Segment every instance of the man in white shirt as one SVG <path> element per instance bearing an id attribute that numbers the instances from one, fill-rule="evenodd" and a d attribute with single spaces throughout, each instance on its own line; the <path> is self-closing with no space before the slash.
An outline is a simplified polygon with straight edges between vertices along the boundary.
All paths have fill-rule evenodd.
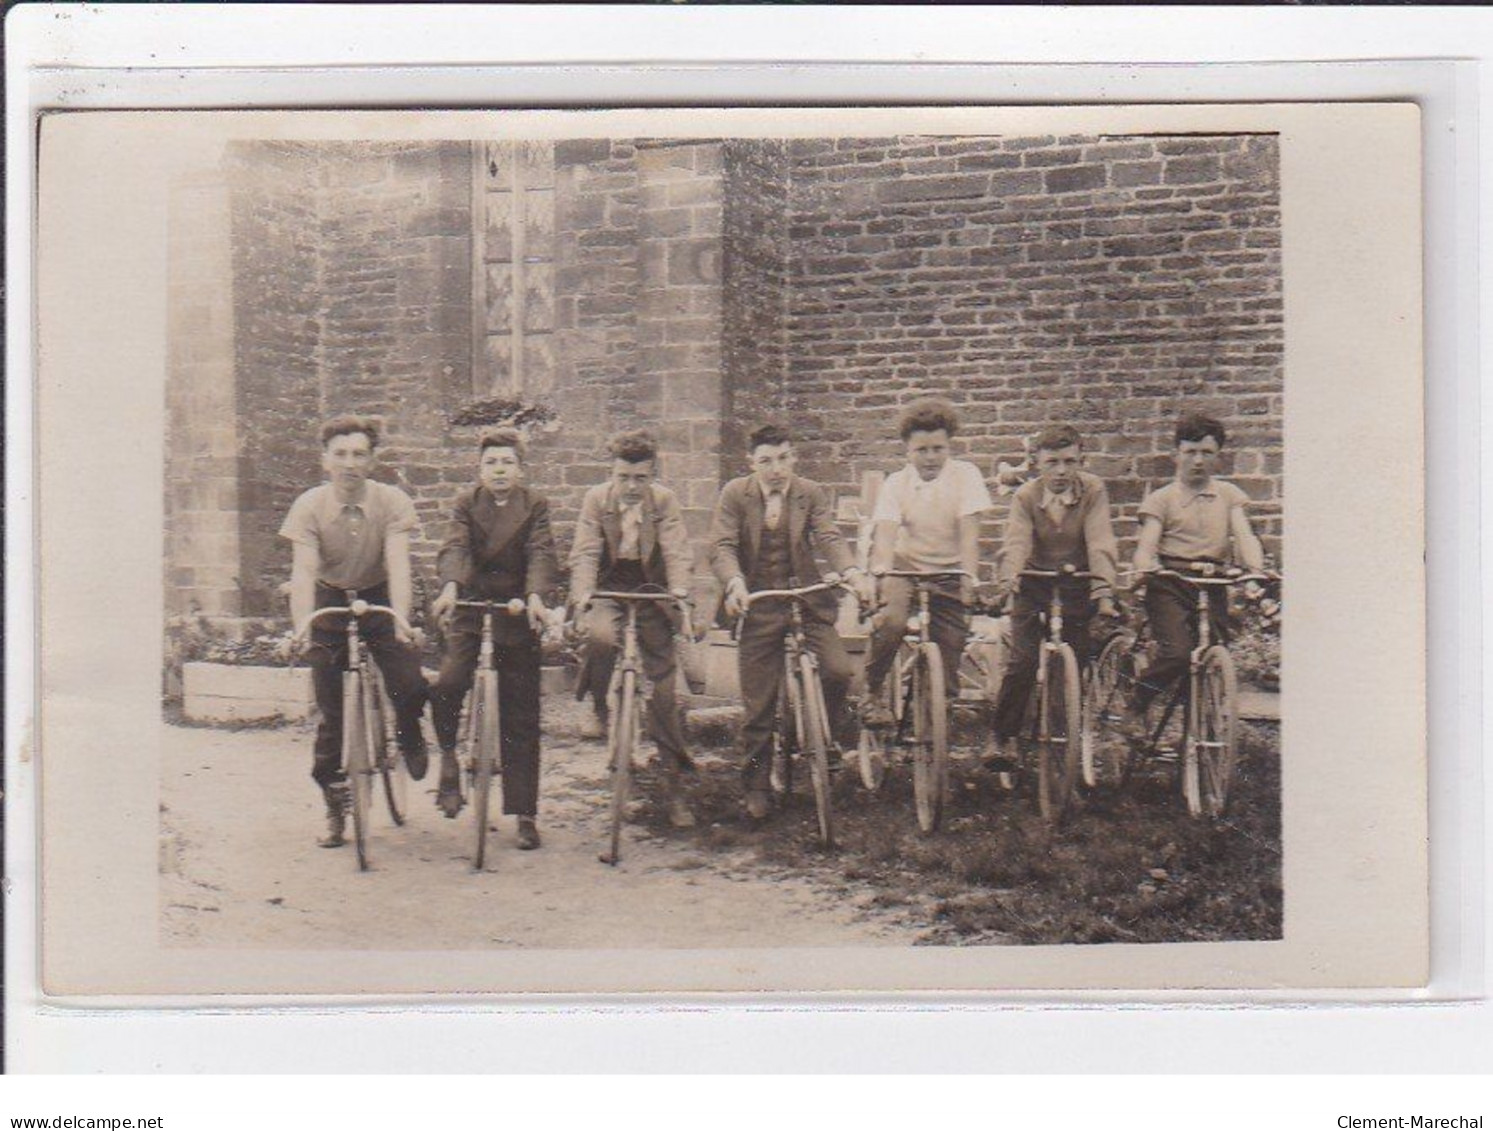
<path id="1" fill-rule="evenodd" d="M 910 404 L 899 421 L 899 433 L 906 447 L 908 465 L 888 477 L 880 489 L 873 513 L 872 568 L 931 571 L 964 569 L 971 577 L 937 582 L 930 601 L 931 635 L 940 648 L 947 681 L 956 674 L 967 636 L 966 606 L 973 593 L 981 518 L 993 505 L 983 477 L 973 463 L 951 458 L 951 442 L 958 429 L 958 414 L 947 401 L 930 397 Z M 872 633 L 867 664 L 867 725 L 888 726 L 891 720 L 881 688 L 903 636 L 917 596 L 911 579 L 886 577 L 881 582 L 882 609 Z"/>

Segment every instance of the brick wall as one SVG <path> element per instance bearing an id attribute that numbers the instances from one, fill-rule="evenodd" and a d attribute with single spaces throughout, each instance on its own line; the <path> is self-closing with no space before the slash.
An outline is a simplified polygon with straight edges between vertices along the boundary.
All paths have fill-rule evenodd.
<path id="1" fill-rule="evenodd" d="M 805 470 L 854 493 L 861 471 L 896 467 L 899 446 L 892 431 L 898 406 L 923 393 L 947 394 L 967 408 L 961 450 L 990 476 L 1001 459 L 1019 460 L 1022 438 L 1050 421 L 1071 421 L 1089 436 L 1090 468 L 1109 479 L 1127 539 L 1139 497 L 1171 476 L 1170 427 L 1179 408 L 1192 405 L 1224 418 L 1232 434 L 1227 471 L 1255 501 L 1257 524 L 1275 547 L 1280 531 L 1283 349 L 1277 147 L 1274 137 L 1043 137 L 991 139 L 889 138 L 791 141 L 787 410 L 814 437 L 805 447 Z"/>
<path id="2" fill-rule="evenodd" d="M 745 430 L 764 416 L 788 417 L 801 437 L 804 471 L 855 495 L 863 472 L 897 467 L 900 445 L 891 433 L 898 406 L 924 393 L 945 393 L 967 408 L 961 451 L 992 475 L 1001 459 L 1020 460 L 1022 438 L 1049 421 L 1071 420 L 1089 435 L 1090 467 L 1110 480 L 1128 538 L 1140 495 L 1170 476 L 1169 425 L 1183 404 L 1222 415 L 1234 435 L 1226 469 L 1254 499 L 1266 539 L 1277 548 L 1281 500 L 1282 348 L 1277 145 L 1271 136 L 670 141 L 578 140 L 555 143 L 555 366 L 550 394 L 561 427 L 535 436 L 530 474 L 553 501 L 563 553 L 583 490 L 606 477 L 605 437 L 620 427 L 652 426 L 662 438 L 664 477 L 683 494 L 703 559 L 705 525 L 718 484 L 742 469 Z M 167 607 L 258 615 L 284 607 L 274 589 L 288 576 L 289 551 L 274 534 L 293 496 L 322 479 L 314 425 L 331 411 L 377 412 L 388 421 L 381 474 L 413 495 L 424 527 L 415 547 L 418 573 L 430 577 L 446 501 L 473 477 L 477 428 L 451 427 L 449 416 L 472 397 L 472 146 L 452 143 L 233 145 L 222 167 L 180 187 L 173 209 Z"/>

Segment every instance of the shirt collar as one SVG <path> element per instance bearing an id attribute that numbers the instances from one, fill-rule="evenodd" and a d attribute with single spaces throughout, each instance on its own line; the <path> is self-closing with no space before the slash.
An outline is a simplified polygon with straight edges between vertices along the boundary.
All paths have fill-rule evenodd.
<path id="1" fill-rule="evenodd" d="M 931 480 L 924 480 L 915 466 L 910 463 L 905 466 L 905 470 L 908 483 L 915 489 L 930 489 L 944 481 L 952 474 L 954 459 L 950 458 L 945 463 L 936 476 Z"/>
<path id="2" fill-rule="evenodd" d="M 365 480 L 359 497 L 353 501 L 345 502 L 338 496 L 335 486 L 329 483 L 328 488 L 330 507 L 334 512 L 339 514 L 349 509 L 356 510 L 366 514 L 369 508 L 370 496 L 373 490 L 371 482 Z"/>
<path id="3" fill-rule="evenodd" d="M 1043 509 L 1049 509 L 1054 502 L 1060 502 L 1069 507 L 1077 506 L 1082 497 L 1082 485 L 1076 479 L 1066 492 L 1061 494 L 1054 494 L 1045 483 L 1042 485 L 1040 505 Z"/>
<path id="4" fill-rule="evenodd" d="M 764 503 L 768 500 L 771 494 L 758 477 L 753 474 L 752 479 Z M 789 479 L 779 493 L 785 500 L 793 487 L 795 477 L 790 475 Z"/>
<path id="5" fill-rule="evenodd" d="M 1199 498 L 1216 498 L 1219 493 L 1216 479 L 1210 478 L 1207 484 L 1202 488 L 1195 490 L 1179 479 L 1175 481 L 1183 506 L 1187 505 Z"/>

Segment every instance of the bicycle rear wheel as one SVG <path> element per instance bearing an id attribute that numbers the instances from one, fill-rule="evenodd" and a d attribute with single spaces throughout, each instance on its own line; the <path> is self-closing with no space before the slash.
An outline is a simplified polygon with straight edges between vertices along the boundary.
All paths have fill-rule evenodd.
<path id="1" fill-rule="evenodd" d="M 362 675 L 357 670 L 344 673 L 342 730 L 343 766 L 350 792 L 357 863 L 361 871 L 371 868 L 371 858 L 367 843 L 371 800 L 371 777 L 373 772 L 370 758 L 369 721 L 366 717 Z"/>
<path id="2" fill-rule="evenodd" d="M 638 734 L 638 716 L 636 672 L 624 671 L 620 674 L 617 701 L 612 704 L 612 723 L 610 751 L 611 761 L 611 784 L 609 846 L 601 858 L 604 863 L 615 865 L 621 860 L 621 835 L 631 788 L 633 753 Z"/>
<path id="3" fill-rule="evenodd" d="M 1038 795 L 1039 809 L 1043 818 L 1053 825 L 1061 822 L 1070 802 L 1080 770 L 1081 757 L 1079 735 L 1081 724 L 1080 688 L 1077 661 L 1071 645 L 1061 644 L 1048 652 L 1043 661 L 1047 666 L 1040 707 Z"/>
<path id="4" fill-rule="evenodd" d="M 496 671 L 480 668 L 476 674 L 472 696 L 472 756 L 473 760 L 472 805 L 475 824 L 474 871 L 485 871 L 487 843 L 489 832 L 489 809 L 492 781 L 499 755 L 500 727 Z"/>
<path id="5" fill-rule="evenodd" d="M 919 827 L 925 833 L 936 832 L 942 822 L 948 794 L 948 713 L 942 657 L 937 645 L 928 642 L 919 648 L 914 664 L 915 692 L 912 697 L 914 732 L 914 796 Z"/>
<path id="6" fill-rule="evenodd" d="M 380 676 L 363 680 L 363 688 L 369 722 L 370 744 L 373 765 L 381 779 L 384 797 L 391 817 L 396 826 L 403 826 L 407 809 L 408 772 L 402 757 L 391 753 L 388 723 L 392 713 Z"/>
<path id="7" fill-rule="evenodd" d="M 829 760 L 829 726 L 822 685 L 814 659 L 807 654 L 800 658 L 800 718 L 803 724 L 803 748 L 808 758 L 821 842 L 827 848 L 834 845 L 834 828 Z"/>
<path id="8" fill-rule="evenodd" d="M 1232 658 L 1225 647 L 1214 645 L 1205 653 L 1199 683 L 1196 738 L 1200 784 L 1200 799 L 1203 812 L 1211 818 L 1224 814 L 1237 761 L 1237 678 Z"/>
<path id="9" fill-rule="evenodd" d="M 1125 703 L 1125 697 L 1133 690 L 1134 676 L 1131 652 L 1135 642 L 1134 634 L 1125 630 L 1112 635 L 1102 647 L 1087 676 L 1083 702 L 1083 724 L 1081 748 L 1082 780 L 1088 788 L 1117 788 L 1128 776 L 1128 764 L 1133 755 L 1129 744 L 1106 732 L 1107 727 L 1120 719 Z"/>

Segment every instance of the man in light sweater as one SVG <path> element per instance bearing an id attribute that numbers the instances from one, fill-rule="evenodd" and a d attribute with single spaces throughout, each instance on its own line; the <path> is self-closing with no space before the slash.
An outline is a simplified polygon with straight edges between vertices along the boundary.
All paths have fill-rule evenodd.
<path id="1" fill-rule="evenodd" d="M 1082 446 L 1080 434 L 1069 425 L 1056 425 L 1041 432 L 1034 443 L 1037 476 L 1014 492 L 1005 529 L 998 587 L 1002 595 L 1011 597 L 1012 645 L 1009 664 L 994 713 L 994 732 L 999 748 L 992 768 L 1011 770 L 1017 766 L 1016 738 L 1022 728 L 1035 681 L 1041 644 L 1047 630 L 1043 622 L 1055 584 L 1063 586 L 1063 635 L 1083 664 L 1090 658 L 1090 624 L 1095 613 L 1109 618 L 1115 615 L 1116 545 L 1107 490 L 1101 478 L 1081 470 Z M 1067 567 L 1097 575 L 1091 580 L 1059 581 L 1019 576 L 1024 569 L 1060 570 Z"/>

